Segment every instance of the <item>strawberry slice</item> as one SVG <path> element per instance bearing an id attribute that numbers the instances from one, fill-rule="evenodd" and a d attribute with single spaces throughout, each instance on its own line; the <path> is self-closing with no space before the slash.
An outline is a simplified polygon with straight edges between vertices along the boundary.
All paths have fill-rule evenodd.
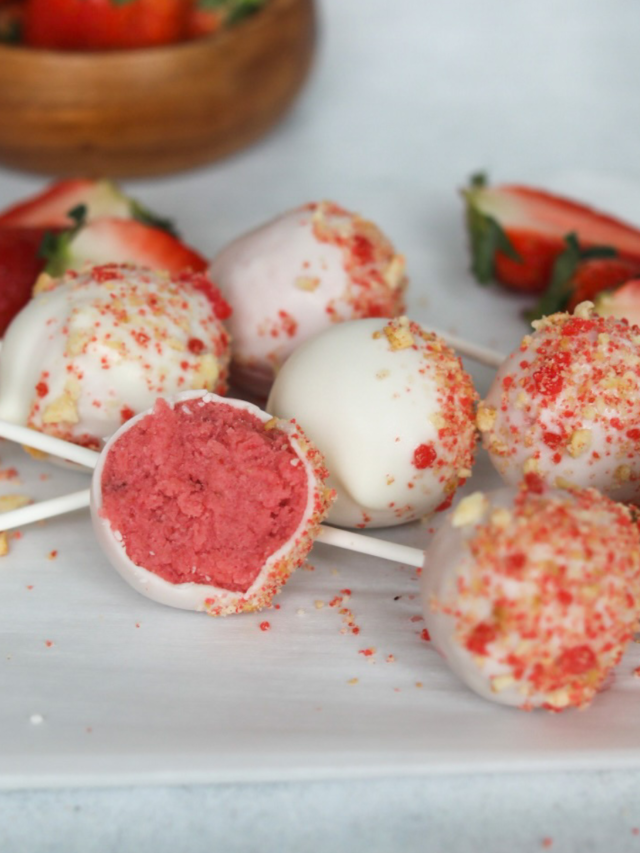
<path id="1" fill-rule="evenodd" d="M 587 259 L 578 266 L 571 280 L 571 295 L 566 305 L 566 310 L 572 312 L 579 303 L 585 301 L 594 301 L 599 293 L 617 288 L 627 282 L 640 276 L 640 262 L 634 262 L 624 258 L 613 257 Z"/>
<path id="2" fill-rule="evenodd" d="M 611 291 L 603 291 L 595 297 L 595 311 L 603 316 L 611 316 L 621 319 L 626 319 L 630 324 L 640 325 L 640 279 L 635 278 L 628 281 Z"/>
<path id="3" fill-rule="evenodd" d="M 613 248 L 596 246 L 584 249 L 580 245 L 574 233 L 565 238 L 565 250 L 555 259 L 549 285 L 533 308 L 525 312 L 526 319 L 530 321 L 561 311 L 573 311 L 578 304 L 586 300 L 590 301 L 601 291 L 610 289 L 640 275 L 640 262 L 619 257 Z"/>
<path id="4" fill-rule="evenodd" d="M 29 46 L 52 49 L 73 50 L 102 50 L 139 48 L 174 43 L 184 38 L 189 3 L 184 0 L 27 0 L 24 25 L 24 40 Z"/>
<path id="5" fill-rule="evenodd" d="M 105 217 L 86 222 L 82 219 L 82 211 L 78 211 L 78 223 L 76 227 L 65 231 L 43 244 L 43 251 L 48 260 L 46 269 L 52 276 L 57 276 L 70 269 L 81 269 L 85 264 L 130 263 L 155 269 L 162 269 L 174 273 L 187 269 L 197 272 L 204 271 L 208 266 L 206 259 L 168 232 L 132 219 L 122 219 Z"/>
<path id="6" fill-rule="evenodd" d="M 96 180 L 76 178 L 57 181 L 49 186 L 43 191 L 0 212 L 0 227 L 31 227 L 55 229 L 67 228 L 74 225 L 75 219 L 69 212 L 82 205 L 85 209 L 85 218 L 89 220 L 104 216 L 138 219 L 146 223 L 158 226 L 174 233 L 170 222 L 157 216 L 146 209 L 140 203 L 124 194 L 114 182 L 104 179 Z"/>
<path id="7" fill-rule="evenodd" d="M 464 193 L 467 206 L 467 222 L 471 239 L 472 271 L 482 284 L 494 279 L 512 289 L 525 292 L 541 292 L 548 286 L 556 259 L 565 250 L 565 238 L 572 233 L 576 235 L 582 249 L 598 246 L 612 247 L 619 257 L 640 263 L 640 230 L 585 205 L 535 188 L 516 185 L 488 186 L 483 176 L 476 176 Z"/>
<path id="8" fill-rule="evenodd" d="M 2 335 L 14 316 L 30 299 L 34 282 L 44 267 L 45 261 L 38 253 L 44 234 L 44 229 L 16 228 L 0 228 L 0 335 Z"/>

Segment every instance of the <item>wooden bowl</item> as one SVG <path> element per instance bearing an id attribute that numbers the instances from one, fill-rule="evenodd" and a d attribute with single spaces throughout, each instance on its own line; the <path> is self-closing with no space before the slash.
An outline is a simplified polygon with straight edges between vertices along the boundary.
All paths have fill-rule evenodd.
<path id="1" fill-rule="evenodd" d="M 281 117 L 300 89 L 311 64 L 315 35 L 314 0 L 270 0 L 261 11 L 219 35 L 173 46 L 101 53 L 48 51 L 12 46 L 0 46 L 0 162 L 12 167 L 46 174 L 125 177 L 157 175 L 194 167 L 223 157 L 257 139 Z"/>

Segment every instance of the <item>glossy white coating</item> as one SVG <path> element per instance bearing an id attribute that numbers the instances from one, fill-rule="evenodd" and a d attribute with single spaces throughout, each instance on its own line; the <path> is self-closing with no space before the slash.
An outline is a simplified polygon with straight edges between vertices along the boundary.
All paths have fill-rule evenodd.
<path id="1" fill-rule="evenodd" d="M 163 273 L 131 267 L 102 267 L 67 275 L 33 298 L 16 317 L 5 334 L 0 361 L 0 418 L 76 442 L 98 447 L 131 415 L 150 407 L 159 395 L 194 388 L 217 389 L 224 385 L 228 361 L 228 336 L 206 295 L 184 281 L 180 282 Z"/>
<path id="2" fill-rule="evenodd" d="M 405 284 L 403 259 L 394 253 L 392 246 L 374 225 L 330 203 L 306 205 L 288 212 L 232 242 L 213 259 L 209 272 L 234 310 L 228 324 L 232 337 L 233 379 L 236 384 L 258 394 L 267 394 L 275 373 L 296 348 L 311 336 L 337 322 L 371 314 L 389 316 L 399 313 Z M 354 239 L 361 236 L 366 240 L 372 254 L 365 262 L 353 256 Z"/>
<path id="3" fill-rule="evenodd" d="M 344 527 L 378 527 L 402 524 L 433 512 L 452 494 L 460 481 L 470 475 L 475 443 L 472 408 L 473 388 L 454 355 L 440 342 L 428 349 L 437 339 L 403 318 L 392 322 L 382 319 L 365 319 L 338 324 L 300 346 L 278 373 L 266 408 L 278 417 L 295 418 L 325 457 L 330 474 L 329 483 L 339 494 L 327 520 Z M 437 464 L 417 468 L 415 450 L 428 445 L 437 456 Z M 411 336 L 406 346 L 395 347 L 384 329 Z M 444 430 L 448 433 L 446 448 L 440 438 Z"/>

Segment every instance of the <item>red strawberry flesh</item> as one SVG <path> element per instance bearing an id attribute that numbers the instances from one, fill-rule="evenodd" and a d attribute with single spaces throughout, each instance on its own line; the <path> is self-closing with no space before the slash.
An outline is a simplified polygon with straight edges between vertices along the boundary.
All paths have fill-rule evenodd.
<path id="1" fill-rule="evenodd" d="M 44 235 L 44 229 L 8 228 L 0 228 L 0 334 L 4 334 L 5 330 L 13 318 L 30 299 L 35 280 L 44 267 L 44 260 L 37 254 Z"/>
<path id="2" fill-rule="evenodd" d="M 110 182 L 106 181 L 77 178 L 62 180 L 54 183 L 41 192 L 0 212 L 0 227 L 31 227 L 52 229 L 69 227 L 74 224 L 69 215 L 69 211 L 84 203 L 88 208 L 99 207 L 102 213 L 106 208 L 111 215 L 128 216 L 129 201 Z"/>
<path id="3" fill-rule="evenodd" d="M 493 277 L 512 289 L 531 292 L 543 292 L 549 283 L 554 262 L 565 247 L 565 237 L 574 233 L 583 250 L 598 246 L 612 247 L 620 257 L 640 263 L 640 230 L 620 220 L 578 202 L 535 188 L 518 185 L 486 186 L 479 180 L 466 191 L 469 224 L 474 255 L 474 269 L 480 281 L 486 281 Z M 482 243 L 486 234 L 494 234 L 492 230 L 485 227 L 489 221 L 498 225 L 517 257 L 508 257 L 504 245 L 499 246 L 493 251 Z"/>

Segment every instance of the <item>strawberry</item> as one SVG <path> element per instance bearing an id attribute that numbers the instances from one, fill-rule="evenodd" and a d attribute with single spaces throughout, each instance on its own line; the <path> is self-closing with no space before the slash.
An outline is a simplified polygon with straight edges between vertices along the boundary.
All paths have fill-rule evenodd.
<path id="1" fill-rule="evenodd" d="M 61 229 L 73 226 L 75 221 L 69 212 L 82 205 L 85 209 L 85 219 L 93 219 L 103 216 L 123 218 L 134 218 L 146 223 L 152 224 L 174 233 L 172 224 L 145 209 L 141 204 L 125 195 L 113 182 L 108 180 L 74 179 L 66 179 L 54 183 L 41 192 L 0 212 L 0 227 L 30 227 L 56 229 Z"/>
<path id="2" fill-rule="evenodd" d="M 617 257 L 610 258 L 594 258 L 583 261 L 577 268 L 571 280 L 571 294 L 565 308 L 571 313 L 579 303 L 585 301 L 594 301 L 597 295 L 604 291 L 608 291 L 640 276 L 640 263 Z"/>
<path id="3" fill-rule="evenodd" d="M 471 239 L 472 271 L 482 284 L 494 278 L 509 288 L 525 292 L 542 292 L 549 285 L 555 261 L 565 248 L 565 237 L 574 232 L 583 250 L 598 246 L 612 247 L 619 257 L 640 263 L 640 230 L 580 203 L 534 188 L 516 185 L 488 186 L 483 176 L 476 176 L 464 193 L 467 206 L 467 222 Z"/>
<path id="4" fill-rule="evenodd" d="M 185 37 L 189 0 L 26 0 L 24 31 L 24 42 L 33 47 L 68 50 L 98 50 L 127 49 L 174 43 Z"/>
<path id="5" fill-rule="evenodd" d="M 0 335 L 4 333 L 5 329 L 18 311 L 29 301 L 35 280 L 44 267 L 45 261 L 37 254 L 44 235 L 44 230 L 35 228 L 0 228 Z"/>
<path id="6" fill-rule="evenodd" d="M 90 216 L 107 215 L 129 218 L 130 202 L 112 182 L 104 180 L 75 179 L 57 181 L 41 192 L 0 212 L 0 227 L 26 227 L 63 228 L 73 225 L 73 220 L 67 213 L 80 204 L 86 205 Z"/>
<path id="7" fill-rule="evenodd" d="M 0 43 L 17 43 L 21 41 L 24 13 L 24 3 L 20 0 L 0 0 Z"/>
<path id="8" fill-rule="evenodd" d="M 595 297 L 595 308 L 598 314 L 605 316 L 612 316 L 628 320 L 630 324 L 640 325 L 640 279 L 634 278 L 611 291 L 603 291 Z"/>
<path id="9" fill-rule="evenodd" d="M 205 0 L 195 0 L 189 11 L 187 19 L 187 37 L 191 39 L 212 35 L 223 27 L 225 18 L 224 13 L 219 4 L 213 5 Z"/>
<path id="10" fill-rule="evenodd" d="M 593 299 L 598 292 L 614 287 L 640 274 L 640 262 L 619 257 L 613 248 L 596 246 L 584 249 L 580 245 L 574 233 L 565 238 L 565 249 L 556 259 L 553 266 L 550 283 L 534 307 L 524 314 L 529 321 L 564 310 L 572 311 L 580 302 Z"/>
<path id="11" fill-rule="evenodd" d="M 130 263 L 155 269 L 162 269 L 175 274 L 187 268 L 195 272 L 205 271 L 209 263 L 194 250 L 166 231 L 135 220 L 105 217 L 85 222 L 82 209 L 74 211 L 78 225 L 45 241 L 42 250 L 48 261 L 46 269 L 52 275 L 57 276 L 70 269 L 79 269 L 86 263 L 98 264 L 113 263 Z"/>
<path id="12" fill-rule="evenodd" d="M 194 0 L 187 17 L 187 38 L 196 38 L 211 35 L 226 25 L 234 23 L 253 13 L 263 6 L 266 0 Z"/>

